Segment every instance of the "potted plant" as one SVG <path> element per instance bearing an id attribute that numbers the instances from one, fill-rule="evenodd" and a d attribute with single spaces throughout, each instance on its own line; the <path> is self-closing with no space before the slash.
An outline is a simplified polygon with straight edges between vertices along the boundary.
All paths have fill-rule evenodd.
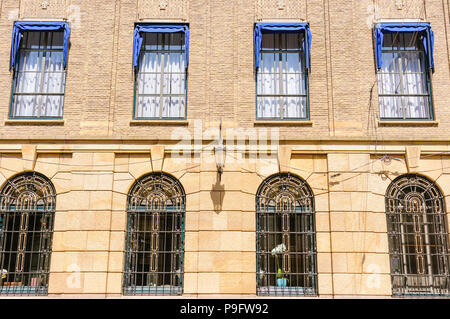
<path id="1" fill-rule="evenodd" d="M 285 278 L 282 270 L 279 265 L 278 255 L 280 255 L 288 250 L 286 248 L 285 244 L 281 244 L 272 249 L 271 254 L 275 257 L 277 270 L 276 280 L 278 288 L 279 287 L 286 287 L 287 285 L 287 278 Z"/>

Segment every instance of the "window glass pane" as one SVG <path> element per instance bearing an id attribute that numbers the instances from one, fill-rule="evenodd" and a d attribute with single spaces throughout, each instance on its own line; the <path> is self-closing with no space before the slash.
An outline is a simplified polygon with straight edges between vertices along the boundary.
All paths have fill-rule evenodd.
<path id="1" fill-rule="evenodd" d="M 260 70 L 261 68 L 261 73 L 278 73 L 279 71 L 279 61 L 278 54 L 270 53 L 262 53 L 261 65 Z"/>
<path id="2" fill-rule="evenodd" d="M 261 74 L 260 76 L 261 80 L 260 95 L 276 95 L 280 93 L 279 87 L 280 85 L 279 74 Z"/>
<path id="3" fill-rule="evenodd" d="M 383 36 L 383 41 L 382 50 L 391 50 L 393 45 L 393 39 L 392 34 L 388 33 L 385 33 Z"/>
<path id="4" fill-rule="evenodd" d="M 185 46 L 185 33 L 169 33 L 165 34 L 159 33 L 147 33 L 144 37 L 144 49 L 141 55 L 139 70 L 137 77 L 137 95 L 135 115 L 136 118 L 180 118 L 184 117 L 185 109 L 185 100 L 184 96 L 186 91 L 185 78 L 186 67 Z M 180 95 L 171 97 L 169 95 Z"/>
<path id="5" fill-rule="evenodd" d="M 160 72 L 161 70 L 161 54 L 159 53 L 151 52 L 147 52 L 141 56 L 139 67 L 140 71 L 140 73 L 155 72 Z"/>
<path id="6" fill-rule="evenodd" d="M 175 73 L 173 74 L 169 74 L 164 76 L 164 86 L 163 93 L 166 94 L 184 94 L 185 92 L 185 81 L 184 74 L 179 74 Z"/>
<path id="7" fill-rule="evenodd" d="M 48 33 L 49 37 L 48 46 L 49 49 L 59 50 L 63 50 L 64 42 L 64 33 L 62 32 L 52 32 Z"/>
<path id="8" fill-rule="evenodd" d="M 65 74 L 63 73 L 52 73 L 48 72 L 50 73 L 44 73 L 43 82 L 43 86 L 42 93 L 58 93 L 62 94 L 64 93 L 65 83 Z"/>
<path id="9" fill-rule="evenodd" d="M 295 33 L 263 33 L 260 66 L 257 71 L 257 96 L 258 102 L 257 117 L 279 119 L 287 118 L 306 118 L 308 115 L 305 109 L 301 110 L 302 106 L 302 102 L 307 100 L 306 78 L 303 49 L 303 34 Z M 290 100 L 289 95 L 298 95 Z M 301 114 L 297 117 L 292 114 Z M 270 98 L 268 95 L 274 95 Z"/>
<path id="10" fill-rule="evenodd" d="M 137 115 L 138 117 L 149 118 L 155 118 L 160 116 L 159 103 L 160 100 L 159 97 L 154 97 L 147 96 L 143 97 L 139 97 L 138 100 Z"/>
<path id="11" fill-rule="evenodd" d="M 185 34 L 183 33 L 172 33 L 170 39 L 170 49 L 173 50 L 183 50 L 183 47 L 185 43 Z"/>
<path id="12" fill-rule="evenodd" d="M 425 55 L 423 51 L 420 47 L 417 33 L 404 33 L 385 34 L 383 50 L 390 50 L 382 52 L 383 65 L 382 69 L 378 71 L 378 79 L 380 110 L 380 118 L 419 119 L 428 119 L 432 118 L 430 111 L 427 72 L 425 68 Z M 385 45 L 393 43 L 393 47 L 390 48 Z"/>
<path id="13" fill-rule="evenodd" d="M 18 72 L 16 78 L 16 89 L 15 94 L 28 93 L 38 93 L 40 88 L 41 78 L 36 76 L 36 72 Z"/>
<path id="14" fill-rule="evenodd" d="M 36 96 L 32 96 L 26 95 L 22 96 L 17 94 L 14 98 L 14 106 L 15 106 L 13 115 L 19 117 L 34 117 L 38 115 L 38 101 L 40 101 L 40 97 Z"/>
<path id="15" fill-rule="evenodd" d="M 411 97 L 407 97 L 405 102 L 406 106 L 406 117 L 409 118 L 425 118 L 425 119 L 429 117 L 428 98 L 427 96 L 423 97 L 415 96 L 409 96 Z"/>
<path id="16" fill-rule="evenodd" d="M 161 49 L 164 50 L 169 50 L 170 38 L 171 34 L 167 33 L 166 34 L 162 33 L 159 33 L 159 37 L 160 37 L 162 42 L 159 43 L 159 46 L 161 46 Z"/>
<path id="17" fill-rule="evenodd" d="M 65 70 L 63 64 L 63 52 L 64 36 L 63 32 L 25 32 L 21 43 L 21 47 L 19 51 L 19 62 L 18 69 L 14 72 L 15 82 L 12 117 L 61 117 L 63 113 L 64 94 L 65 82 Z M 56 95 L 54 96 L 45 96 L 49 93 Z"/>
<path id="18" fill-rule="evenodd" d="M 407 73 L 409 74 L 404 74 L 402 79 L 403 85 L 403 91 L 407 94 L 426 94 L 426 90 L 427 90 L 425 81 L 424 76 L 425 78 L 424 74 L 416 73 Z"/>
<path id="19" fill-rule="evenodd" d="M 397 72 L 398 70 L 398 68 L 395 62 L 397 61 L 396 56 L 397 58 L 397 53 L 387 52 L 383 52 L 382 55 L 382 59 L 383 63 L 382 67 L 381 72 L 385 73 L 390 72 Z"/>
<path id="20" fill-rule="evenodd" d="M 19 66 L 18 70 L 21 72 L 27 71 L 32 72 L 40 72 L 42 67 L 42 62 L 43 52 L 41 51 L 23 51 L 25 50 L 18 52 L 20 53 L 19 60 Z"/>
<path id="21" fill-rule="evenodd" d="M 141 48 L 145 51 L 150 50 L 156 50 L 159 48 L 157 47 L 158 41 L 158 34 L 156 33 L 145 33 L 143 37 L 143 48 Z"/>
<path id="22" fill-rule="evenodd" d="M 380 97 L 380 117 L 385 118 L 402 118 L 403 116 L 402 97 L 396 97 L 391 96 L 387 97 Z"/>
<path id="23" fill-rule="evenodd" d="M 300 95 L 304 94 L 304 89 L 301 85 L 302 78 L 301 74 L 289 73 L 291 74 L 285 74 L 284 78 L 283 79 L 283 94 L 286 95 Z"/>
<path id="24" fill-rule="evenodd" d="M 45 72 L 64 72 L 63 57 L 63 52 L 61 51 L 50 51 L 45 53 Z"/>
<path id="25" fill-rule="evenodd" d="M 393 33 L 391 34 L 392 40 L 392 50 L 403 50 L 403 43 L 402 38 L 403 40 L 402 33 Z"/>
<path id="26" fill-rule="evenodd" d="M 403 42 L 402 45 L 405 51 L 406 50 L 415 50 L 419 49 L 417 45 L 418 41 L 417 42 L 418 38 L 419 38 L 417 33 L 405 32 L 403 33 L 402 34 L 403 38 Z"/>
<path id="27" fill-rule="evenodd" d="M 61 117 L 62 115 L 60 106 L 63 102 L 63 96 L 42 96 L 41 99 L 42 99 L 41 116 L 52 117 Z"/>
<path id="28" fill-rule="evenodd" d="M 301 118 L 305 116 L 306 110 L 306 98 L 302 97 L 288 97 L 284 99 L 285 115 L 288 118 Z"/>
<path id="29" fill-rule="evenodd" d="M 286 33 L 287 43 L 286 49 L 289 50 L 302 50 L 303 36 L 302 34 L 294 33 L 288 33 L 287 35 Z"/>
<path id="30" fill-rule="evenodd" d="M 149 74 L 139 74 L 138 77 L 138 93 L 141 94 L 150 94 L 159 95 L 160 89 L 161 79 L 159 75 L 158 77 L 158 74 L 151 73 L 147 73 Z"/>
<path id="31" fill-rule="evenodd" d="M 44 42 L 45 33 L 41 32 L 25 32 L 24 31 L 23 36 L 21 43 L 21 49 L 42 49 Z"/>
<path id="32" fill-rule="evenodd" d="M 259 111 L 258 113 L 261 118 L 276 118 L 280 117 L 280 100 L 279 98 L 267 97 L 260 97 L 258 100 L 259 107 Z"/>
<path id="33" fill-rule="evenodd" d="M 171 118 L 184 117 L 184 113 L 185 107 L 184 105 L 185 99 L 184 97 L 172 97 L 168 98 L 164 98 L 163 116 Z"/>
<path id="34" fill-rule="evenodd" d="M 181 72 L 180 64 L 181 60 L 181 53 L 176 53 L 172 52 L 168 54 L 164 54 L 164 72 L 167 73 L 177 72 Z"/>
<path id="35" fill-rule="evenodd" d="M 262 34 L 262 49 L 266 49 L 271 50 L 278 49 L 278 36 L 277 39 L 277 43 L 275 43 L 275 34 Z"/>
<path id="36" fill-rule="evenodd" d="M 283 59 L 283 73 L 291 73 L 295 72 L 297 73 L 301 72 L 301 68 L 300 55 L 297 53 L 286 53 L 282 55 Z"/>
<path id="37" fill-rule="evenodd" d="M 400 89 L 400 74 L 398 73 L 379 73 L 378 76 L 380 80 L 380 86 L 379 84 L 380 93 L 381 95 L 386 94 L 392 95 L 393 94 L 398 94 Z"/>

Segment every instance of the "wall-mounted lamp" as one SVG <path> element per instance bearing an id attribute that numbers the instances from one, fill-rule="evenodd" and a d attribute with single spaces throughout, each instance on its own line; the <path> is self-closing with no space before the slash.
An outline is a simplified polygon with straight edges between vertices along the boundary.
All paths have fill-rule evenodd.
<path id="1" fill-rule="evenodd" d="M 214 151 L 216 163 L 218 173 L 218 177 L 219 183 L 221 180 L 221 176 L 223 173 L 225 164 L 226 152 L 224 145 L 222 133 L 222 121 L 221 119 L 219 130 L 220 130 L 219 135 L 218 145 L 214 148 Z"/>

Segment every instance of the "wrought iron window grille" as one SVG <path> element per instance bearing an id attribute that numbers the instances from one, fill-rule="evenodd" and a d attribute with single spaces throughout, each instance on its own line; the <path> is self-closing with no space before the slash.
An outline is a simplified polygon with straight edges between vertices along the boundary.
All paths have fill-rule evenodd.
<path id="1" fill-rule="evenodd" d="M 47 295 L 51 252 L 56 198 L 55 189 L 49 180 L 41 174 L 33 172 L 21 174 L 7 181 L 0 192 L 0 220 L 1 224 L 0 241 L 0 269 L 1 273 L 0 284 L 0 294 L 9 295 Z"/>
<path id="2" fill-rule="evenodd" d="M 443 196 L 435 184 L 424 177 L 414 174 L 409 174 L 400 177 L 393 181 L 386 192 L 386 210 L 391 268 L 393 296 L 450 296 L 449 256 L 445 206 Z"/>
<path id="3" fill-rule="evenodd" d="M 316 244 L 315 234 L 314 197 L 312 191 L 305 181 L 293 175 L 287 173 L 273 176 L 265 180 L 258 191 L 256 199 L 257 227 L 257 294 L 264 296 L 302 296 L 317 296 Z"/>
<path id="4" fill-rule="evenodd" d="M 36 119 L 59 118 L 63 117 L 66 75 L 66 71 L 63 65 L 64 43 L 64 32 L 24 32 L 18 56 L 18 68 L 14 71 L 14 75 L 10 111 L 10 118 L 19 119 Z"/>
<path id="5" fill-rule="evenodd" d="M 138 180 L 132 188 L 128 196 L 126 245 L 123 290 L 123 295 L 181 295 L 183 291 L 184 263 L 184 229 L 185 207 L 185 194 L 182 186 L 175 178 L 163 173 L 151 173 Z"/>

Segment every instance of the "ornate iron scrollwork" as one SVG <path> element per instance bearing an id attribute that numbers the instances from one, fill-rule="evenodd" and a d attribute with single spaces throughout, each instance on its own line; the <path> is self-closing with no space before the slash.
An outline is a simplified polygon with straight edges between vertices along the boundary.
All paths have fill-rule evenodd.
<path id="1" fill-rule="evenodd" d="M 50 258 L 52 247 L 52 241 L 56 194 L 54 187 L 46 177 L 36 172 L 30 172 L 17 175 L 6 182 L 0 193 L 0 212 L 2 225 L 0 238 L 0 265 L 2 272 L 2 276 L 0 280 L 0 290 L 1 294 L 22 295 L 47 295 Z"/>
<path id="2" fill-rule="evenodd" d="M 407 295 L 449 295 L 449 270 L 448 237 L 445 223 L 444 200 L 442 195 L 436 185 L 426 178 L 415 174 L 409 174 L 400 177 L 393 181 L 386 192 L 386 206 L 393 289 L 393 294 L 402 296 Z"/>
<path id="3" fill-rule="evenodd" d="M 128 206 L 127 245 L 126 249 L 124 283 L 123 290 L 125 295 L 178 295 L 182 293 L 183 269 L 184 237 L 185 194 L 181 185 L 175 178 L 163 173 L 151 173 L 138 180 L 132 188 L 128 196 Z"/>
<path id="4" fill-rule="evenodd" d="M 257 260 L 258 264 L 257 279 L 258 286 L 257 291 L 259 295 L 315 295 L 317 287 L 315 232 L 314 219 L 314 199 L 312 191 L 305 181 L 294 175 L 285 173 L 272 176 L 262 183 L 256 197 L 257 223 Z"/>

